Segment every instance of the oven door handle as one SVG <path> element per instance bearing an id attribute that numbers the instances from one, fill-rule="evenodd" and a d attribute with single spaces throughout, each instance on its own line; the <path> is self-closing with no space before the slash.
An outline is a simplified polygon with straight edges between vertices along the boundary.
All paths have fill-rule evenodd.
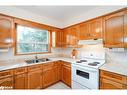
<path id="1" fill-rule="evenodd" d="M 96 73 L 94 72 L 98 72 L 98 70 L 93 68 L 86 67 L 78 66 L 80 65 L 75 65 L 73 64 L 72 66 L 77 69 L 79 68 L 79 70 L 85 70 L 83 71 L 93 72 Z M 80 69 L 80 68 L 81 68 L 82 69 Z"/>

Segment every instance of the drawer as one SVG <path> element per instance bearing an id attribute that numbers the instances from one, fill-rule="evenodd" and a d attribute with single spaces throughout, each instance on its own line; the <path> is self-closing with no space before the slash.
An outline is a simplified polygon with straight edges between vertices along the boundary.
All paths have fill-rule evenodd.
<path id="1" fill-rule="evenodd" d="M 13 70 L 8 70 L 4 71 L 1 71 L 0 74 L 0 78 L 5 78 L 6 77 L 13 76 Z"/>
<path id="2" fill-rule="evenodd" d="M 100 81 L 100 89 L 127 89 L 126 86 L 126 85 L 113 81 L 105 78 L 101 78 Z"/>
<path id="3" fill-rule="evenodd" d="M 124 84 L 127 84 L 127 80 L 126 76 L 125 76 L 118 74 L 106 71 L 102 70 L 100 72 L 100 76 L 114 81 Z"/>
<path id="4" fill-rule="evenodd" d="M 71 67 L 71 63 L 62 61 L 62 65 L 66 66 Z"/>
<path id="5" fill-rule="evenodd" d="M 38 70 L 42 70 L 42 65 L 38 64 L 40 65 L 33 65 L 28 67 L 28 72 Z"/>
<path id="6" fill-rule="evenodd" d="M 25 67 L 21 67 L 23 68 L 18 68 L 14 69 L 14 73 L 15 75 L 25 73 L 27 72 L 27 68 Z"/>
<path id="7" fill-rule="evenodd" d="M 43 69 L 45 69 L 52 68 L 54 65 L 54 63 L 52 62 L 48 63 L 43 64 Z"/>
<path id="8" fill-rule="evenodd" d="M 55 63 L 54 61 L 54 66 L 60 66 L 61 62 L 60 61 L 56 61 Z"/>

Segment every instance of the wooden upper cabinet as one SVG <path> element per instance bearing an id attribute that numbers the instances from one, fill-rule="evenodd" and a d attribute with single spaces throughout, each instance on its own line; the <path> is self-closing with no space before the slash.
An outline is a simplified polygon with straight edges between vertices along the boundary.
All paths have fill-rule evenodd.
<path id="1" fill-rule="evenodd" d="M 57 30 L 59 31 L 56 31 L 56 47 L 62 47 L 62 43 L 63 39 L 62 31 L 61 30 Z"/>
<path id="2" fill-rule="evenodd" d="M 76 24 L 75 26 L 69 27 L 65 29 L 64 30 L 64 34 L 65 32 L 64 36 L 66 39 L 66 45 L 69 47 L 76 47 L 78 43 L 78 36 L 79 28 Z"/>
<path id="3" fill-rule="evenodd" d="M 124 47 L 127 48 L 127 10 L 124 15 Z"/>
<path id="4" fill-rule="evenodd" d="M 100 19 L 95 19 L 90 21 L 89 24 L 89 33 L 90 35 L 89 34 L 90 37 L 88 38 L 93 39 L 101 39 L 102 37 L 102 18 L 98 18 Z"/>
<path id="5" fill-rule="evenodd" d="M 12 38 L 13 24 L 13 19 L 10 17 L 5 16 L 1 15 L 0 16 L 0 47 L 8 47 L 12 46 Z"/>
<path id="6" fill-rule="evenodd" d="M 79 35 L 78 36 L 79 40 L 85 40 L 89 39 L 90 34 L 89 33 L 89 25 L 86 21 L 85 23 L 81 23 L 79 26 L 80 31 L 79 29 Z"/>
<path id="7" fill-rule="evenodd" d="M 52 47 L 62 47 L 63 37 L 62 30 L 60 29 L 53 29 L 52 32 Z"/>
<path id="8" fill-rule="evenodd" d="M 112 47 L 116 48 L 115 47 L 117 48 L 124 47 L 124 39 L 123 41 L 124 37 L 124 13 L 122 12 L 118 13 L 117 13 L 110 15 L 106 16 L 104 19 L 104 45 L 105 47 L 109 47 L 114 48 Z"/>

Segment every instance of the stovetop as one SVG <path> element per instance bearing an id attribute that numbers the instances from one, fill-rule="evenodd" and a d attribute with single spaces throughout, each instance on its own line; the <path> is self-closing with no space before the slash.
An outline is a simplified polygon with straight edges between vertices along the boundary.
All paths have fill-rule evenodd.
<path id="1" fill-rule="evenodd" d="M 76 66 L 77 65 L 85 66 L 93 68 L 98 68 L 104 64 L 105 62 L 105 60 L 99 59 L 90 59 L 84 58 L 86 59 L 80 59 L 80 60 L 75 62 Z"/>

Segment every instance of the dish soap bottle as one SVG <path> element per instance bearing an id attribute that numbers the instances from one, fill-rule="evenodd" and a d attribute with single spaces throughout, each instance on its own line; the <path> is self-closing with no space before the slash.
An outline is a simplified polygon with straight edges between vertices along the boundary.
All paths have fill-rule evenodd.
<path id="1" fill-rule="evenodd" d="M 76 57 L 78 53 L 76 49 L 73 49 L 71 53 L 71 57 L 74 59 L 76 59 Z"/>

